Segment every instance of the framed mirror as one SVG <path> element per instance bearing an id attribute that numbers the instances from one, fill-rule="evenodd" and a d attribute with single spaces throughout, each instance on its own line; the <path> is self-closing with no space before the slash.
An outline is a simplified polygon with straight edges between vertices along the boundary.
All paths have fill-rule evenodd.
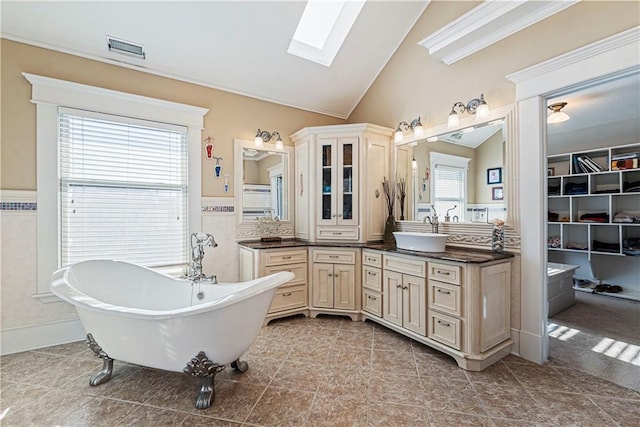
<path id="1" fill-rule="evenodd" d="M 293 147 L 287 146 L 280 150 L 276 149 L 274 144 L 266 143 L 264 147 L 258 148 L 250 141 L 235 139 L 234 144 L 234 180 L 235 188 L 237 232 L 238 237 L 260 237 L 257 226 L 259 218 L 267 216 L 277 218 L 280 224 L 279 233 L 286 237 L 293 234 L 293 169 L 291 164 Z"/>
<path id="2" fill-rule="evenodd" d="M 451 231 L 460 230 L 489 229 L 494 218 L 503 219 L 511 230 L 518 230 L 518 197 L 515 185 L 515 170 L 517 163 L 517 148 L 512 106 L 495 109 L 484 122 L 475 122 L 475 116 L 465 117 L 457 128 L 448 128 L 446 124 L 425 130 L 425 135 L 418 139 L 406 141 L 395 146 L 395 175 L 397 180 L 406 180 L 404 206 L 397 205 L 395 211 L 402 224 L 422 223 L 427 215 L 433 215 L 434 207 L 441 223 L 446 223 Z"/>

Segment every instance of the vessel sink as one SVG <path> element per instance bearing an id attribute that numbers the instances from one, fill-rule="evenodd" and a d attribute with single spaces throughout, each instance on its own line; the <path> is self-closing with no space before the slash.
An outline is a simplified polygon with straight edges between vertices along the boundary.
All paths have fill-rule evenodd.
<path id="1" fill-rule="evenodd" d="M 447 234 L 426 233 L 416 232 L 393 232 L 396 241 L 396 245 L 398 249 L 412 250 L 426 252 L 444 252 L 446 243 L 448 236 Z"/>

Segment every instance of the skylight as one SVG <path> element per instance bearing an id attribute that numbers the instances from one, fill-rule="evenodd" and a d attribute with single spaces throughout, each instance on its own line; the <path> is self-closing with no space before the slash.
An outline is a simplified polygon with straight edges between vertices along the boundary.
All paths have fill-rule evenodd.
<path id="1" fill-rule="evenodd" d="M 288 53 L 330 67 L 346 37 L 362 9 L 366 0 L 329 1 L 323 0 L 308 0 L 308 1 L 288 49 Z"/>

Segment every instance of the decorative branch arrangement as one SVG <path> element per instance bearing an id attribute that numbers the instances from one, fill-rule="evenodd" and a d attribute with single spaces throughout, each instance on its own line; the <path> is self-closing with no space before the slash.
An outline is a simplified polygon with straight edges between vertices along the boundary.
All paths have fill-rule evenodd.
<path id="1" fill-rule="evenodd" d="M 400 203 L 400 209 L 401 213 L 400 216 L 400 220 L 404 220 L 404 204 L 406 196 L 406 178 L 400 178 L 397 184 L 397 186 L 398 196 L 397 196 Z"/>
<path id="2" fill-rule="evenodd" d="M 382 183 L 384 193 L 388 211 L 388 216 L 393 216 L 395 197 L 396 199 L 396 185 L 388 180 L 384 176 Z"/>

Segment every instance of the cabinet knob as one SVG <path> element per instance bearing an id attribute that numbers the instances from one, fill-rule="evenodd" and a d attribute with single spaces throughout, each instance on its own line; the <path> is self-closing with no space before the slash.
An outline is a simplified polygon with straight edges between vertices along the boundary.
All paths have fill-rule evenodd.
<path id="1" fill-rule="evenodd" d="M 403 286 L 399 284 L 398 285 L 397 283 L 396 288 L 400 288 Z"/>
<path id="2" fill-rule="evenodd" d="M 369 271 L 368 272 L 367 271 L 368 275 L 375 276 L 377 275 L 377 273 Z"/>
<path id="3" fill-rule="evenodd" d="M 341 218 L 342 216 L 342 214 L 338 214 L 338 217 Z"/>
<path id="4" fill-rule="evenodd" d="M 370 295 L 366 296 L 369 298 L 367 299 L 373 300 L 377 300 L 377 298 Z"/>
<path id="5" fill-rule="evenodd" d="M 336 214 L 334 214 L 333 213 L 332 218 L 335 218 L 336 216 Z"/>
<path id="6" fill-rule="evenodd" d="M 287 293 L 282 295 L 283 297 L 287 297 L 292 295 L 292 293 Z"/>

